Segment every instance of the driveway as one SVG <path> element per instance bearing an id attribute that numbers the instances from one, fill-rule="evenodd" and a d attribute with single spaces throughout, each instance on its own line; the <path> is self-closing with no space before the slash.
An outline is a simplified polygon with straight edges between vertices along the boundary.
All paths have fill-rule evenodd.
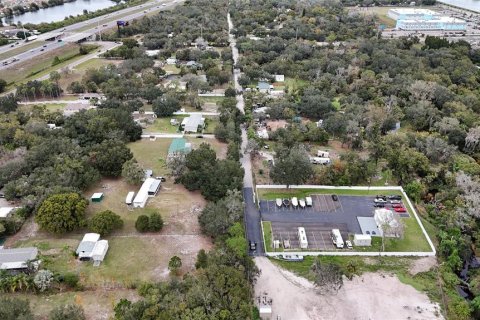
<path id="1" fill-rule="evenodd" d="M 244 187 L 243 192 L 245 205 L 244 216 L 246 231 L 247 240 L 257 242 L 257 250 L 254 252 L 250 251 L 250 254 L 256 256 L 261 256 L 265 253 L 264 249 L 261 228 L 261 216 L 259 211 L 254 201 L 253 188 Z"/>

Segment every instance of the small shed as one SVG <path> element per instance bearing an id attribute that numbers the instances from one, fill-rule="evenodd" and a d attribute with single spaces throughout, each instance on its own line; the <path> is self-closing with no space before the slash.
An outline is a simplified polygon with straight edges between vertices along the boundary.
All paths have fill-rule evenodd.
<path id="1" fill-rule="evenodd" d="M 88 233 L 86 234 L 85 234 L 76 251 L 76 253 L 78 256 L 80 260 L 90 260 L 92 256 L 93 250 L 96 244 L 100 238 L 100 234 L 94 233 Z"/>
<path id="2" fill-rule="evenodd" d="M 102 201 L 104 197 L 104 194 L 102 193 L 94 193 L 91 197 L 91 201 L 93 202 L 97 202 L 97 203 Z"/>
<path id="3" fill-rule="evenodd" d="M 270 305 L 261 305 L 259 308 L 260 318 L 263 320 L 267 320 L 271 319 L 272 315 L 272 309 Z"/>
<path id="4" fill-rule="evenodd" d="M 275 75 L 275 82 L 284 82 L 285 80 L 285 76 L 283 75 Z"/>
<path id="5" fill-rule="evenodd" d="M 128 193 L 126 198 L 125 202 L 127 205 L 131 205 L 133 202 L 134 197 L 135 193 L 136 192 L 132 191 Z"/>
<path id="6" fill-rule="evenodd" d="M 354 237 L 354 245 L 357 246 L 371 246 L 371 241 L 372 239 L 370 235 L 359 234 L 355 234 Z"/>
<path id="7" fill-rule="evenodd" d="M 96 242 L 94 249 L 93 247 L 92 255 L 92 259 L 94 263 L 93 265 L 95 266 L 99 266 L 100 264 L 104 259 L 109 247 L 108 242 L 107 240 L 101 240 Z"/>

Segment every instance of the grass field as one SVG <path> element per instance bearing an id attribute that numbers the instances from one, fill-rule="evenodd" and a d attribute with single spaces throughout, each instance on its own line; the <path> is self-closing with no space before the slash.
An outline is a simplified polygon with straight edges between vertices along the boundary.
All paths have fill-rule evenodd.
<path id="1" fill-rule="evenodd" d="M 272 231 L 271 222 L 267 221 L 262 221 L 263 234 L 264 238 L 264 243 L 265 251 L 272 251 Z"/>
<path id="2" fill-rule="evenodd" d="M 71 44 L 67 44 L 57 49 L 39 56 L 34 60 L 25 61 L 19 69 L 13 66 L 2 71 L 2 77 L 8 80 L 9 85 L 7 89 L 12 89 L 13 85 L 26 82 L 48 74 L 52 71 L 61 69 L 63 67 L 83 57 L 78 51 L 78 46 Z M 56 55 L 62 62 L 53 66 L 51 65 Z"/>
<path id="3" fill-rule="evenodd" d="M 177 125 L 171 125 L 170 122 L 171 119 L 177 119 L 178 123 L 181 123 L 182 121 L 186 116 L 170 116 L 172 117 L 162 118 L 157 118 L 152 125 L 147 126 L 147 127 L 144 132 L 166 133 L 179 133 L 179 126 Z"/>
<path id="4" fill-rule="evenodd" d="M 385 27 L 389 28 L 393 28 L 396 24 L 395 20 L 391 19 L 387 14 L 388 14 L 388 10 L 396 8 L 394 7 L 382 7 L 377 6 L 373 7 L 351 7 L 347 9 L 351 11 L 357 12 L 362 15 L 369 16 L 377 15 L 378 23 L 381 24 L 385 25 Z"/>
<path id="5" fill-rule="evenodd" d="M 225 97 L 199 97 L 200 100 L 206 103 L 219 103 L 225 99 Z"/>

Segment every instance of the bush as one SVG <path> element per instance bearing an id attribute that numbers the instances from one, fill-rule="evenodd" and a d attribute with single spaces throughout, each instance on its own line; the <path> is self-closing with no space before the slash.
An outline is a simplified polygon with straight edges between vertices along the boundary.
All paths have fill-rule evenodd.
<path id="1" fill-rule="evenodd" d="M 149 231 L 153 232 L 157 232 L 162 230 L 164 223 L 162 218 L 160 214 L 155 212 L 156 213 L 152 213 L 149 218 Z"/>
<path id="2" fill-rule="evenodd" d="M 49 289 L 54 279 L 53 277 L 53 273 L 51 271 L 47 270 L 41 270 L 35 275 L 34 279 L 34 283 L 36 287 L 39 291 L 43 292 Z"/>
<path id="3" fill-rule="evenodd" d="M 79 277 L 76 273 L 68 272 L 63 275 L 63 282 L 69 287 L 73 289 L 75 289 L 78 287 Z"/>
<path id="4" fill-rule="evenodd" d="M 149 231 L 149 217 L 145 215 L 140 215 L 137 219 L 135 225 L 136 230 L 140 232 L 145 232 Z"/>
<path id="5" fill-rule="evenodd" d="M 113 212 L 109 210 L 105 210 L 95 215 L 90 219 L 89 224 L 89 229 L 94 232 L 102 235 L 102 236 L 110 234 L 113 230 L 119 229 L 123 227 L 123 221 L 120 216 Z"/>
<path id="6" fill-rule="evenodd" d="M 74 304 L 69 304 L 57 307 L 50 312 L 49 319 L 52 320 L 85 320 L 86 318 L 82 307 L 79 306 Z"/>
<path id="7" fill-rule="evenodd" d="M 29 302 L 26 300 L 22 300 L 15 298 L 6 297 L 2 296 L 4 297 L 0 297 L 0 319 L 5 320 L 16 320 L 20 319 L 25 320 L 33 320 L 33 316 L 31 312 Z"/>

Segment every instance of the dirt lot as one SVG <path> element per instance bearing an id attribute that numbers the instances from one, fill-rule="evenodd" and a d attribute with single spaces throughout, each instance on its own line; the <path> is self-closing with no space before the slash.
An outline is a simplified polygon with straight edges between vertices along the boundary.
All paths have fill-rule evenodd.
<path id="1" fill-rule="evenodd" d="M 266 258 L 260 257 L 254 259 L 261 272 L 255 287 L 255 295 L 259 296 L 265 293 L 273 300 L 272 307 L 272 319 L 277 319 L 277 315 L 284 319 L 308 320 L 345 319 L 444 319 L 440 314 L 438 305 L 430 302 L 427 296 L 417 291 L 413 287 L 401 283 L 396 276 L 384 275 L 377 273 L 368 273 L 355 278 L 351 281 L 345 280 L 344 285 L 336 295 L 319 295 L 312 283 L 305 279 L 297 276 L 276 266 Z"/>

